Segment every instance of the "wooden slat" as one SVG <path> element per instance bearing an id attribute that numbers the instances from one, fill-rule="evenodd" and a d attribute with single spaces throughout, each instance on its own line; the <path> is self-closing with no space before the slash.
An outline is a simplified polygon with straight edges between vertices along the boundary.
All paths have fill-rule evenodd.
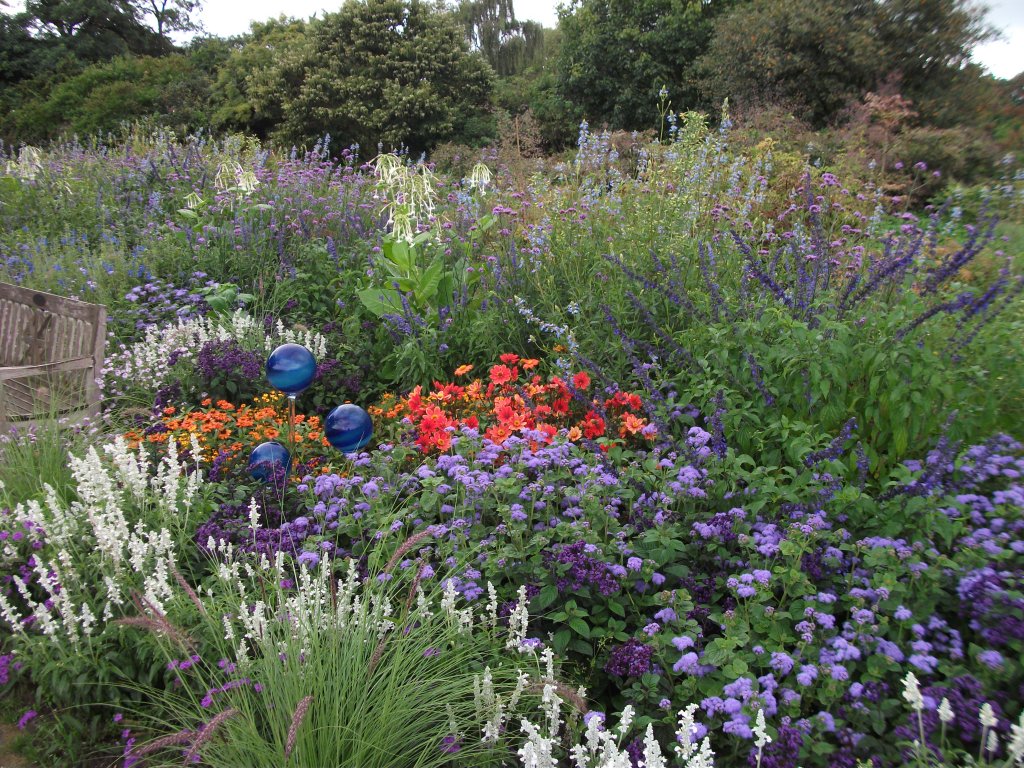
<path id="1" fill-rule="evenodd" d="M 96 379 L 102 369 L 106 328 L 106 311 L 104 307 L 0 282 L 0 426 L 37 424 L 55 415 L 97 415 L 100 405 Z"/>

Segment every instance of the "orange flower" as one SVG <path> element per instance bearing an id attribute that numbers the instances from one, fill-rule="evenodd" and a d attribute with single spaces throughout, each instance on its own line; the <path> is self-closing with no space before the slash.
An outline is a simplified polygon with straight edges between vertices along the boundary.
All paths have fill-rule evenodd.
<path id="1" fill-rule="evenodd" d="M 174 406 L 166 406 L 162 412 L 164 416 L 169 416 L 175 414 L 176 410 Z"/>
<path id="2" fill-rule="evenodd" d="M 468 373 L 473 370 L 474 366 L 471 364 L 464 364 L 455 369 L 454 374 L 456 376 L 462 376 Z"/>
<path id="3" fill-rule="evenodd" d="M 218 400 L 217 407 L 223 410 L 233 410 L 234 406 L 229 402 L 225 400 Z"/>
<path id="4" fill-rule="evenodd" d="M 212 399 L 210 398 L 205 398 L 205 399 L 201 401 L 200 405 L 206 407 L 211 405 L 212 403 Z"/>
<path id="5" fill-rule="evenodd" d="M 631 435 L 636 435 L 646 424 L 643 420 L 631 413 L 626 413 L 623 417 L 619 432 L 621 436 L 625 437 L 627 433 Z"/>
<path id="6" fill-rule="evenodd" d="M 583 434 L 581 429 L 577 426 L 573 426 L 568 430 L 567 435 L 568 440 L 575 442 L 581 438 Z"/>
<path id="7" fill-rule="evenodd" d="M 524 370 L 531 370 L 539 365 L 540 361 L 537 359 L 528 358 L 520 359 L 520 363 Z"/>

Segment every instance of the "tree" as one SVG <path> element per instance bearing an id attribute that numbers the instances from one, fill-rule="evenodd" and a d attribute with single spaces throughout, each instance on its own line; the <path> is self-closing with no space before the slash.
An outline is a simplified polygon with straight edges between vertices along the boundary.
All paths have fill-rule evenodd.
<path id="1" fill-rule="evenodd" d="M 461 0 L 457 14 L 465 29 L 465 35 L 471 49 L 481 52 L 499 76 L 505 77 L 521 73 L 541 56 L 544 50 L 544 29 L 539 23 L 531 21 L 520 22 L 516 20 L 512 0 Z"/>
<path id="2" fill-rule="evenodd" d="M 307 52 L 316 27 L 323 22 L 292 19 L 282 17 L 261 22 L 253 22 L 248 34 L 234 40 L 230 54 L 218 70 L 213 90 L 213 102 L 216 106 L 212 122 L 216 128 L 249 132 L 266 139 L 284 120 L 284 106 L 287 95 L 297 93 L 302 83 L 305 63 L 309 57 Z"/>
<path id="3" fill-rule="evenodd" d="M 171 31 L 198 31 L 202 26 L 190 16 L 201 6 L 199 0 L 143 0 L 138 5 L 144 17 L 152 16 L 156 26 L 157 35 L 164 36 Z"/>
<path id="4" fill-rule="evenodd" d="M 389 149 L 405 145 L 418 152 L 446 140 L 472 141 L 466 130 L 487 111 L 491 92 L 491 69 L 479 53 L 470 53 L 455 17 L 442 6 L 414 0 L 348 0 L 338 13 L 328 14 L 316 25 L 306 58 L 295 68 L 284 68 L 279 79 L 288 86 L 284 106 L 284 122 L 276 137 L 290 142 L 311 142 L 328 133 L 338 142 L 359 144 L 373 154 L 379 142 Z"/>
<path id="5" fill-rule="evenodd" d="M 686 74 L 689 67 L 706 48 L 712 32 L 714 18 L 739 0 L 574 0 L 572 5 L 560 11 L 561 46 L 558 77 L 562 96 L 581 107 L 590 124 L 610 123 L 613 127 L 632 129 L 650 128 L 655 121 L 658 92 L 663 86 L 668 87 L 677 110 L 695 106 L 698 95 Z"/>
<path id="6" fill-rule="evenodd" d="M 735 8 L 716 22 L 712 42 L 696 68 L 709 102 L 727 97 L 749 105 L 777 102 L 818 126 L 831 121 L 847 105 L 894 76 L 900 77 L 900 93 L 911 100 L 923 119 L 935 122 L 977 78 L 968 68 L 970 49 L 992 33 L 968 0 L 762 0 Z"/>
<path id="7" fill-rule="evenodd" d="M 168 53 L 172 48 L 171 42 L 142 24 L 140 8 L 128 0 L 26 0 L 26 15 L 27 25 L 34 37 L 46 42 L 58 44 L 79 60 L 85 62 L 96 62 L 127 54 L 156 55 Z"/>
<path id="8" fill-rule="evenodd" d="M 89 66 L 79 73 L 26 100 L 6 116 L 4 128 L 9 137 L 18 141 L 39 142 L 53 139 L 66 132 L 84 136 L 116 130 L 124 123 L 140 120 L 183 132 L 206 124 L 209 95 L 209 81 L 187 56 L 174 54 L 161 57 L 122 57 Z"/>
<path id="9" fill-rule="evenodd" d="M 738 7 L 717 21 L 710 46 L 695 68 L 707 104 L 716 104 L 727 98 L 742 109 L 771 104 L 781 105 L 812 124 L 821 125 L 876 83 L 881 46 L 873 33 L 874 16 L 871 4 L 856 0 L 766 0 Z"/>

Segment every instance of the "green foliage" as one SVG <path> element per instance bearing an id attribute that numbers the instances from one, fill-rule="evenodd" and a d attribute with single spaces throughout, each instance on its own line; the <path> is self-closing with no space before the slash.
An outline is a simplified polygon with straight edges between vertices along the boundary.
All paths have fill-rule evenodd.
<path id="1" fill-rule="evenodd" d="M 580 109 L 591 124 L 597 126 L 607 123 L 616 128 L 641 129 L 651 125 L 652 105 L 660 88 L 667 86 L 678 109 L 692 108 L 698 98 L 687 77 L 687 68 L 706 50 L 715 16 L 735 5 L 734 0 L 719 0 L 715 2 L 680 2 L 673 0 L 642 0 L 625 4 L 608 0 L 583 0 L 560 12 L 561 43 L 558 72 L 559 92 Z"/>
<path id="2" fill-rule="evenodd" d="M 117 130 L 123 123 L 140 120 L 181 132 L 205 123 L 210 83 L 186 56 L 174 55 L 160 58 L 119 58 L 109 62 L 90 66 L 80 73 L 54 86 L 50 91 L 23 103 L 8 118 L 8 132 L 24 141 L 38 142 L 59 137 L 63 132 L 87 135 Z"/>
<path id="3" fill-rule="evenodd" d="M 146 26 L 142 21 L 144 9 L 142 2 L 129 0 L 27 0 L 25 13 L 30 25 L 40 37 L 58 42 L 77 59 L 87 62 L 97 62 L 128 54 L 155 55 L 168 52 L 171 47 L 169 40 Z M 176 0 L 190 6 L 192 0 Z"/>
<path id="4" fill-rule="evenodd" d="M 282 69 L 284 94 L 283 123 L 274 135 L 281 141 L 308 145 L 329 133 L 337 142 L 371 148 L 381 144 L 390 149 L 405 145 L 417 152 L 444 140 L 472 141 L 474 137 L 465 133 L 467 122 L 488 105 L 491 86 L 491 71 L 480 55 L 469 53 L 454 17 L 434 6 L 414 0 L 349 0 L 338 13 L 328 15 L 314 28 L 309 48 L 300 63 Z"/>
<path id="5" fill-rule="evenodd" d="M 213 124 L 222 129 L 251 133 L 266 139 L 283 120 L 285 96 L 300 86 L 301 63 L 313 31 L 322 22 L 280 18 L 252 24 L 250 33 L 242 38 L 219 69 L 212 90 Z"/>
<path id="6" fill-rule="evenodd" d="M 545 32 L 539 23 L 530 21 L 522 22 L 516 20 L 512 0 L 460 0 L 457 14 L 464 27 L 467 40 L 472 50 L 480 51 L 497 74 L 503 78 L 523 71 L 544 54 Z"/>
<path id="7" fill-rule="evenodd" d="M 952 110 L 962 94 L 970 94 L 979 72 L 965 75 L 960 71 L 974 45 L 990 36 L 990 30 L 982 24 L 980 11 L 962 0 L 928 0 L 924 2 L 878 2 L 806 0 L 791 2 L 773 1 L 739 6 L 716 22 L 713 38 L 697 69 L 704 93 L 714 101 L 729 97 L 745 108 L 762 104 L 781 104 L 818 126 L 834 120 L 845 105 L 894 74 L 900 78 L 900 91 L 918 105 L 923 116 L 933 121 L 947 104 Z"/>
<path id="8" fill-rule="evenodd" d="M 878 74 L 878 48 L 872 34 L 870 8 L 857 0 L 834 2 L 830 0 L 771 0 L 739 6 L 717 21 L 709 47 L 697 65 L 705 97 L 714 104 L 726 98 L 743 108 L 767 104 L 783 104 L 798 116 L 819 125 L 830 119 L 843 107 L 873 85 Z"/>

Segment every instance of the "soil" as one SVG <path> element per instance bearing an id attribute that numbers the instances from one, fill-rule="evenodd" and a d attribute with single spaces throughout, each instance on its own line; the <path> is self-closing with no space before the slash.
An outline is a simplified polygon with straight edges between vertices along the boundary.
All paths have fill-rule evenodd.
<path id="1" fill-rule="evenodd" d="M 0 723 L 0 768 L 32 768 L 31 764 L 24 758 L 10 751 L 11 745 L 15 742 L 18 732 L 15 725 Z"/>

